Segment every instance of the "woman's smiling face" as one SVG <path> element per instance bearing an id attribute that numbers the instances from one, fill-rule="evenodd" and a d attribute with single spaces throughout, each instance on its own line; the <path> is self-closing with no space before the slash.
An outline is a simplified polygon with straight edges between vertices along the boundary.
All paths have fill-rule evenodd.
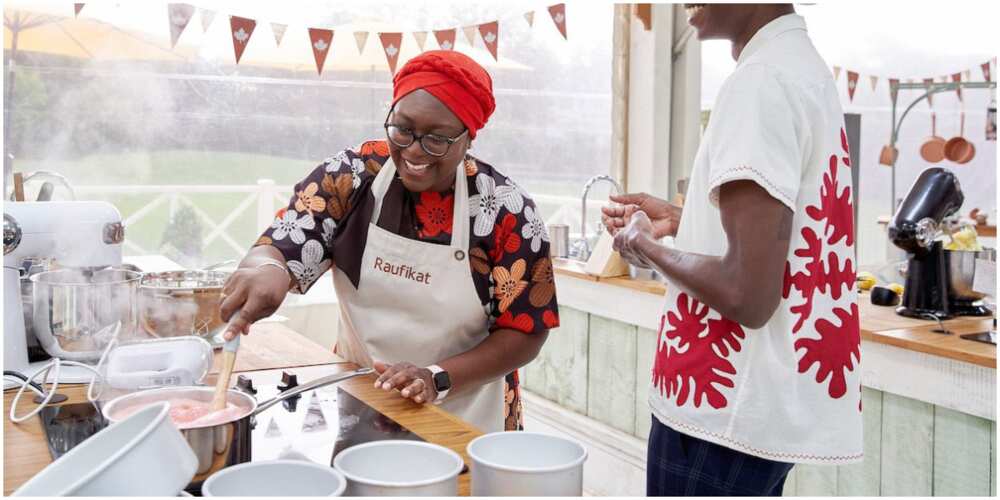
<path id="1" fill-rule="evenodd" d="M 398 100 L 386 123 L 411 131 L 418 136 L 429 134 L 451 138 L 459 137 L 450 147 L 444 156 L 438 157 L 428 154 L 416 139 L 406 148 L 397 147 L 390 139 L 388 143 L 391 157 L 406 189 L 412 192 L 435 191 L 446 191 L 453 186 L 458 165 L 463 161 L 471 141 L 465 131 L 465 126 L 442 102 L 424 90 L 416 90 Z"/>

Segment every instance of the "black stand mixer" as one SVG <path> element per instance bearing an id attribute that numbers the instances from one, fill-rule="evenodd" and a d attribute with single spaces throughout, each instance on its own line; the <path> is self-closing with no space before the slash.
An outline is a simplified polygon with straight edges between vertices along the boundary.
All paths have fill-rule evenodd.
<path id="1" fill-rule="evenodd" d="M 923 171 L 912 186 L 893 217 L 888 229 L 889 237 L 894 244 L 908 253 L 908 262 L 905 287 L 901 306 L 895 311 L 900 315 L 925 319 L 932 316 L 937 319 L 946 319 L 957 315 L 968 316 L 988 316 L 992 313 L 977 301 L 983 297 L 971 291 L 971 287 L 963 283 L 966 279 L 963 268 L 968 260 L 975 261 L 976 252 L 946 250 L 942 242 L 937 239 L 945 219 L 959 211 L 964 199 L 959 182 L 953 173 L 943 168 L 934 167 Z"/>

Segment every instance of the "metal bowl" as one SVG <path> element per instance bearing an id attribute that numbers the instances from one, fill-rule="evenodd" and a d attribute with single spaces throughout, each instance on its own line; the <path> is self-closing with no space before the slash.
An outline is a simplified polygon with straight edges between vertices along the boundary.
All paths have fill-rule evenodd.
<path id="1" fill-rule="evenodd" d="M 221 318 L 219 309 L 222 301 L 222 290 L 231 273 L 222 271 L 186 270 L 152 273 L 146 273 L 139 284 L 139 296 L 140 324 L 145 332 L 151 336 L 160 338 L 193 335 L 210 341 L 225 325 Z"/>
<path id="2" fill-rule="evenodd" d="M 985 294 L 975 291 L 973 285 L 976 268 L 976 259 L 986 260 L 995 259 L 995 251 L 991 249 L 981 251 L 944 250 L 947 260 L 949 280 L 948 285 L 950 297 L 961 300 L 974 301 L 984 298 Z"/>

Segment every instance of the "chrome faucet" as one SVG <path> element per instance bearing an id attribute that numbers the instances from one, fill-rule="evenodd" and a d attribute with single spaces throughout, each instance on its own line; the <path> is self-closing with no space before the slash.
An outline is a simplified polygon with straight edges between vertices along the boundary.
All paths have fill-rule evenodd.
<path id="1" fill-rule="evenodd" d="M 572 252 L 577 259 L 584 261 L 588 260 L 590 256 L 591 250 L 589 246 L 586 229 L 587 211 L 587 199 L 589 191 L 594 184 L 599 181 L 606 181 L 612 184 L 615 190 L 615 194 L 622 194 L 621 185 L 612 177 L 608 175 L 598 175 L 591 178 L 586 182 L 582 192 L 581 228 L 580 237 L 573 246 Z"/>

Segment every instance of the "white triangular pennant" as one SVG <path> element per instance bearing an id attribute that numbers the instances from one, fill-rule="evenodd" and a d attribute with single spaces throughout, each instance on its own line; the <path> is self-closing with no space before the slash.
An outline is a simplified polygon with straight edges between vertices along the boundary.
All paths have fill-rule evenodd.
<path id="1" fill-rule="evenodd" d="M 878 80 L 878 76 L 874 75 L 870 76 L 871 87 L 873 91 L 873 93 L 876 89 Z"/>
<path id="2" fill-rule="evenodd" d="M 462 28 L 465 36 L 470 46 L 475 46 L 475 40 L 478 28 L 477 26 L 467 26 Z"/>
<path id="3" fill-rule="evenodd" d="M 203 29 L 203 33 L 207 31 L 215 17 L 215 11 L 204 9 L 200 9 L 200 16 L 201 24 Z"/>
<path id="4" fill-rule="evenodd" d="M 524 17 L 530 27 L 533 27 L 534 11 L 532 11 L 524 13 Z"/>
<path id="5" fill-rule="evenodd" d="M 835 81 L 839 79 L 839 75 L 841 72 L 841 67 L 837 66 L 832 67 L 834 79 Z"/>
<path id="6" fill-rule="evenodd" d="M 288 25 L 284 24 L 274 23 L 272 21 L 271 25 L 272 31 L 275 37 L 276 45 L 280 46 L 282 40 Z"/>
<path id="7" fill-rule="evenodd" d="M 417 32 L 412 33 L 416 41 L 421 52 L 423 52 L 428 34 L 428 31 L 421 31 Z"/>
<path id="8" fill-rule="evenodd" d="M 359 53 L 363 53 L 363 51 L 369 36 L 369 32 L 365 31 L 363 32 L 354 32 L 354 35 L 358 49 Z"/>

